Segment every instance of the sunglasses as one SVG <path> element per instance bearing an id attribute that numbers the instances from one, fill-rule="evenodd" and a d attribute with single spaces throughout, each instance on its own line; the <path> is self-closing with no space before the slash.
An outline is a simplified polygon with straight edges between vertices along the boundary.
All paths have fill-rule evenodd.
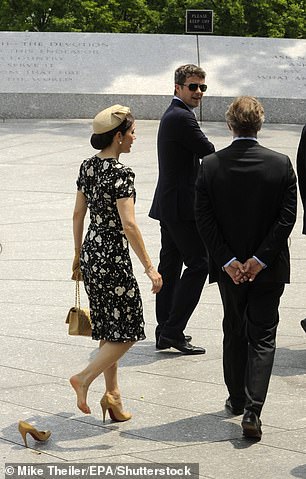
<path id="1" fill-rule="evenodd" d="M 205 84 L 189 83 L 191 84 L 182 84 L 180 85 L 188 87 L 190 91 L 197 91 L 197 90 L 199 87 L 201 92 L 205 92 L 207 89 L 207 85 Z"/>

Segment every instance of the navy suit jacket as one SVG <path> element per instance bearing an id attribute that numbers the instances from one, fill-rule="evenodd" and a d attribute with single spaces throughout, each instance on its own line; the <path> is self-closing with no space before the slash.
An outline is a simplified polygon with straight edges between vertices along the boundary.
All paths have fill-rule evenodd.
<path id="1" fill-rule="evenodd" d="M 200 163 L 199 159 L 215 151 L 213 145 L 207 138 L 201 130 L 194 114 L 182 101 L 174 99 L 162 117 L 159 127 L 157 142 L 159 170 L 159 176 L 149 216 L 155 219 L 167 221 L 194 220 L 195 183 Z"/>
<path id="2" fill-rule="evenodd" d="M 289 282 L 290 274 L 288 239 L 296 219 L 297 194 L 296 189 L 296 177 L 291 162 L 287 156 L 266 148 L 251 140 L 237 140 L 226 148 L 206 157 L 201 165 L 196 186 L 196 219 L 198 228 L 210 254 L 210 282 L 226 280 L 230 277 L 221 269 L 233 256 L 243 263 L 254 255 L 268 266 L 256 276 L 256 282 L 269 282 L 284 283 Z"/>
<path id="3" fill-rule="evenodd" d="M 302 132 L 298 148 L 296 166 L 297 164 L 297 170 L 299 189 L 300 194 L 303 206 L 303 226 L 302 233 L 306 235 L 306 125 L 305 125 Z"/>

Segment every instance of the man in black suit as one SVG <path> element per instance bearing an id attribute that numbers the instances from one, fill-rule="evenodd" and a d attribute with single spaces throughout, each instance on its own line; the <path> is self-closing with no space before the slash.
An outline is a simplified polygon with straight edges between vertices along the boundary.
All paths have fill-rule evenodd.
<path id="1" fill-rule="evenodd" d="M 299 190 L 302 202 L 303 208 L 303 225 L 302 234 L 306 234 L 306 124 L 303 128 L 298 148 L 296 166 L 297 164 L 297 174 L 298 178 Z M 301 321 L 301 325 L 306 333 L 306 318 Z"/>
<path id="2" fill-rule="evenodd" d="M 231 145 L 205 158 L 201 165 L 196 186 L 196 221 L 202 238 L 207 246 L 210 256 L 209 276 L 212 283 L 217 280 L 224 308 L 223 329 L 223 366 L 225 382 L 230 395 L 226 402 L 225 407 L 235 415 L 244 414 L 242 422 L 243 434 L 247 437 L 260 439 L 262 433 L 260 415 L 266 396 L 274 359 L 276 330 L 279 320 L 278 307 L 285 283 L 289 282 L 290 265 L 287 241 L 296 220 L 296 178 L 289 157 L 257 144 L 257 135 L 264 119 L 263 107 L 257 99 L 246 96 L 235 99 L 226 113 L 226 119 L 234 139 Z"/>
<path id="3" fill-rule="evenodd" d="M 156 315 L 158 324 L 156 330 L 156 348 L 161 349 L 173 347 L 185 354 L 204 354 L 205 349 L 190 344 L 191 336 L 184 336 L 184 330 L 190 317 L 198 302 L 208 273 L 208 262 L 206 250 L 197 231 L 194 214 L 195 183 L 201 158 L 213 152 L 214 148 L 200 128 L 193 110 L 199 106 L 207 87 L 205 83 L 205 72 L 198 66 L 191 64 L 180 66 L 175 72 L 175 86 L 174 99 L 162 117 L 159 128 L 157 141 L 159 169 L 159 178 L 149 216 L 160 221 L 161 237 L 160 263 L 158 269 L 163 278 L 163 288 L 156 296 Z M 183 264 L 185 268 L 182 274 Z"/>

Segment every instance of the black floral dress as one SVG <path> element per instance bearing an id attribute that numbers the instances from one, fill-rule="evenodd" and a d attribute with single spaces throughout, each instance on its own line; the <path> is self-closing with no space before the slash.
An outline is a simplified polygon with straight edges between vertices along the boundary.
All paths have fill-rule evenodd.
<path id="1" fill-rule="evenodd" d="M 85 288 L 88 295 L 92 325 L 92 338 L 96 340 L 103 340 L 119 342 L 135 341 L 145 339 L 142 303 L 139 288 L 134 276 L 129 251 L 128 242 L 124 233 L 116 205 L 116 200 L 120 198 L 135 197 L 134 180 L 134 172 L 113 158 L 103 159 L 95 156 L 84 161 L 81 165 L 77 184 L 78 190 L 82 191 L 85 196 L 90 213 L 90 224 L 82 248 L 80 262 Z"/>

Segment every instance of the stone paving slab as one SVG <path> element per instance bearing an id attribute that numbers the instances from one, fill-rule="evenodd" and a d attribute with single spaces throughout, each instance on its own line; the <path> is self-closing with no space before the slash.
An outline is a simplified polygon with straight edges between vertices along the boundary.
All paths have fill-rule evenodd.
<path id="1" fill-rule="evenodd" d="M 260 443 L 250 443 L 241 437 L 240 417 L 233 418 L 224 409 L 224 401 L 227 395 L 222 372 L 222 307 L 217 286 L 206 284 L 199 304 L 188 325 L 187 332 L 193 336 L 194 342 L 207 348 L 207 355 L 187 357 L 173 351 L 156 351 L 154 338 L 155 320 L 154 312 L 155 302 L 142 267 L 132 253 L 134 268 L 143 296 L 147 339 L 131 349 L 121 361 L 120 380 L 125 407 L 133 413 L 132 421 L 119 424 L 112 423 L 109 419 L 103 425 L 99 401 L 103 392 L 102 378 L 93 383 L 89 396 L 93 414 L 86 416 L 76 409 L 74 395 L 67 378 L 87 363 L 97 350 L 97 343 L 88 338 L 69 337 L 64 319 L 74 300 L 74 284 L 70 279 L 73 252 L 72 231 L 72 216 L 75 194 L 75 181 L 81 161 L 92 154 L 89 144 L 90 120 L 45 121 L 12 121 L 1 123 L 0 169 L 3 180 L 0 196 L 0 242 L 4 243 L 0 259 L 0 302 L 2 309 L 0 340 L 0 430 L 0 450 L 3 458 L 0 468 L 7 462 L 49 463 L 53 462 L 124 463 L 148 463 L 191 462 L 200 463 L 200 477 L 204 479 L 271 479 L 306 478 L 306 395 L 306 338 L 299 321 L 306 315 L 306 240 L 301 234 L 302 211 L 299 203 L 298 220 L 291 236 L 292 284 L 287 286 L 281 302 L 276 357 L 267 401 L 263 411 L 263 437 Z M 156 151 L 157 121 L 138 121 L 137 138 L 131 154 L 123 160 L 135 170 L 137 194 L 136 211 L 138 222 L 153 260 L 157 263 L 159 248 L 159 225 L 147 216 L 157 176 Z M 294 164 L 301 125 L 265 125 L 259 139 L 264 145 L 289 154 Z M 18 419 L 35 422 L 39 428 L 50 429 L 53 435 L 45 445 L 29 439 L 30 449 L 25 449 L 17 429 Z M 229 144 L 230 136 L 224 123 L 208 123 L 202 126 L 219 149 Z M 86 303 L 85 295 L 82 291 L 82 301 Z"/>
<path id="2" fill-rule="evenodd" d="M 209 444 L 194 445 L 179 447 L 171 451 L 171 461 L 180 461 L 182 457 L 188 457 L 189 462 L 199 462 L 200 466 L 200 477 L 219 478 L 231 478 L 269 479 L 299 477 L 306 477 L 302 475 L 294 475 L 306 472 L 305 457 L 305 453 L 296 452 L 289 449 L 276 448 L 263 445 L 260 443 L 249 443 L 240 439 L 236 439 L 218 442 L 213 442 Z M 136 456 L 145 460 L 149 458 L 156 461 L 165 462 L 169 460 L 168 456 L 168 451 L 160 451 L 147 454 L 141 453 Z"/>

